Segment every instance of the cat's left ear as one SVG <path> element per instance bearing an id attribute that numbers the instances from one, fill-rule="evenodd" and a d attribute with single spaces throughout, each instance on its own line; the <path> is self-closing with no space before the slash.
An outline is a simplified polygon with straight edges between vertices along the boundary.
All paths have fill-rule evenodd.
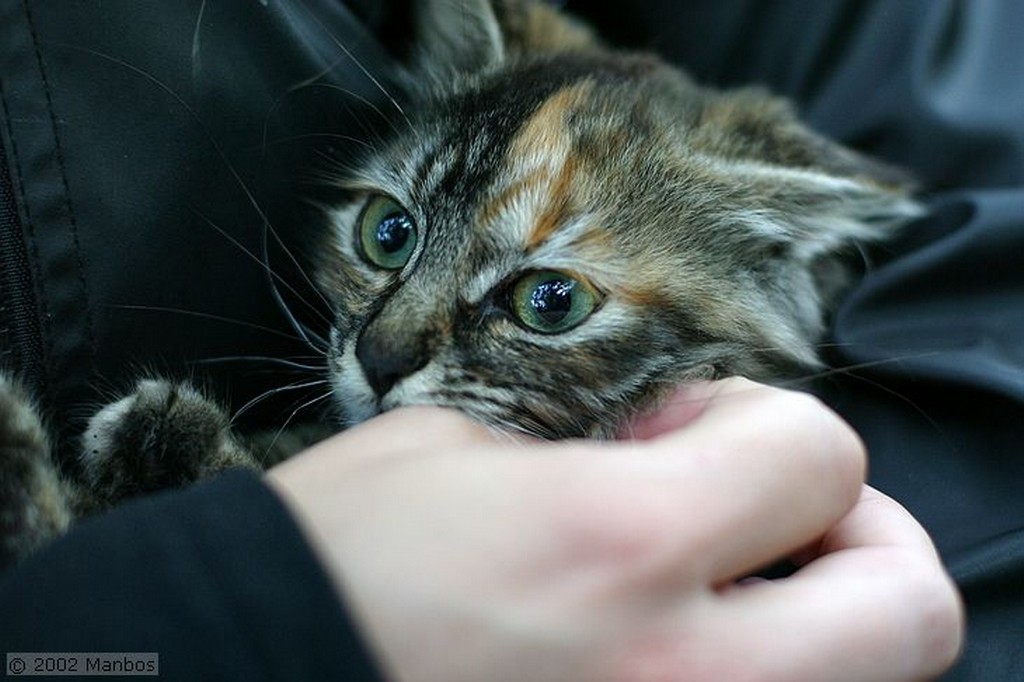
<path id="1" fill-rule="evenodd" d="M 852 244 L 860 242 L 868 243 L 888 239 L 903 225 L 923 216 L 926 210 L 912 196 L 907 185 L 891 183 L 891 178 L 883 180 L 861 173 L 856 175 L 837 174 L 821 168 L 801 168 L 751 165 L 741 170 L 735 175 L 758 200 L 756 207 L 739 215 L 749 237 L 763 244 L 789 245 L 787 250 L 800 260 L 812 260 L 843 251 Z M 879 168 L 875 162 L 867 161 L 871 169 Z"/>
<path id="2" fill-rule="evenodd" d="M 908 173 L 844 147 L 820 135 L 801 123 L 788 103 L 754 88 L 726 94 L 705 110 L 705 117 L 730 133 L 712 143 L 728 159 L 733 183 L 739 182 L 756 202 L 756 208 L 748 212 L 746 229 L 758 240 L 788 244 L 794 256 L 812 259 L 842 250 L 853 242 L 882 240 L 902 225 L 921 216 L 925 210 L 912 196 L 917 184 Z"/>

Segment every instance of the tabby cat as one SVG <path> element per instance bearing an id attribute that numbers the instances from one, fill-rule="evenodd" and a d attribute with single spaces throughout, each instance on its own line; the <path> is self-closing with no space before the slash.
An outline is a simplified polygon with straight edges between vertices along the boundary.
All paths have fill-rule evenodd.
<path id="1" fill-rule="evenodd" d="M 547 438 L 608 437 L 629 415 L 652 406 L 682 381 L 741 375 L 771 382 L 818 366 L 815 350 L 829 307 L 849 277 L 845 263 L 860 241 L 878 240 L 920 213 L 902 174 L 823 139 L 798 122 L 789 104 L 754 88 L 725 92 L 702 87 L 654 56 L 608 50 L 582 25 L 535 0 L 418 0 L 408 82 L 413 101 L 387 141 L 332 170 L 332 181 L 347 192 L 348 202 L 326 207 L 318 284 L 334 309 L 327 354 L 329 377 L 343 427 L 405 404 L 452 406 L 490 424 Z M 16 383 L 0 377 L 0 469 L 2 560 L 15 560 L 66 528 L 73 518 L 140 492 L 183 484 L 231 466 L 260 466 L 219 408 L 187 385 L 142 380 L 135 393 L 99 411 L 82 437 L 83 481 L 62 480 L 50 462 L 44 430 Z"/>

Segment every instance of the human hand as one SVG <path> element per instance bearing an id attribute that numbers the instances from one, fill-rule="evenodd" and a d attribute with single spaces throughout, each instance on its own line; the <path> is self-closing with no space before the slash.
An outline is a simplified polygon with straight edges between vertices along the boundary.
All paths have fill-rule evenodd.
<path id="1" fill-rule="evenodd" d="M 402 681 L 745 680 L 913 680 L 937 674 L 952 662 L 961 644 L 963 618 L 959 600 L 924 531 L 899 505 L 862 484 L 865 455 L 853 431 L 811 397 L 735 380 L 688 388 L 657 415 L 634 424 L 634 441 L 512 444 L 458 414 L 435 408 L 414 408 L 388 413 L 322 444 L 271 471 L 267 476 L 303 527 L 390 676 Z M 787 555 L 798 556 L 804 566 L 791 577 L 772 581 L 739 579 Z"/>

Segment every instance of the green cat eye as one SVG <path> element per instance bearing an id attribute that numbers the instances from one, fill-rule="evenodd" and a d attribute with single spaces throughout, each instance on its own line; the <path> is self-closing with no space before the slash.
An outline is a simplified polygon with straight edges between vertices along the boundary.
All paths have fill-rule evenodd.
<path id="1" fill-rule="evenodd" d="M 586 320 L 598 307 L 599 295 L 592 285 L 581 279 L 566 273 L 557 271 L 536 271 L 527 274 L 518 280 L 511 289 L 509 302 L 511 311 L 522 324 L 531 330 L 547 334 L 556 334 L 568 331 Z"/>
<path id="2" fill-rule="evenodd" d="M 360 219 L 359 238 L 360 249 L 364 258 L 373 265 L 386 270 L 399 270 L 407 264 L 412 255 L 417 243 L 417 232 L 415 222 L 405 209 L 391 198 L 381 195 L 376 195 L 370 199 L 363 211 Z"/>

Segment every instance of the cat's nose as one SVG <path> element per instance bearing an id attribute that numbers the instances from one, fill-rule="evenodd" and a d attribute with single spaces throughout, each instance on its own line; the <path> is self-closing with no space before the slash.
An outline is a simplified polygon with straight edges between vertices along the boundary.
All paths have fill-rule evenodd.
<path id="1" fill-rule="evenodd" d="M 420 339 L 404 343 L 388 343 L 374 334 L 364 332 L 357 341 L 356 354 L 367 380 L 379 398 L 385 396 L 397 382 L 424 367 L 429 360 L 426 344 Z"/>

